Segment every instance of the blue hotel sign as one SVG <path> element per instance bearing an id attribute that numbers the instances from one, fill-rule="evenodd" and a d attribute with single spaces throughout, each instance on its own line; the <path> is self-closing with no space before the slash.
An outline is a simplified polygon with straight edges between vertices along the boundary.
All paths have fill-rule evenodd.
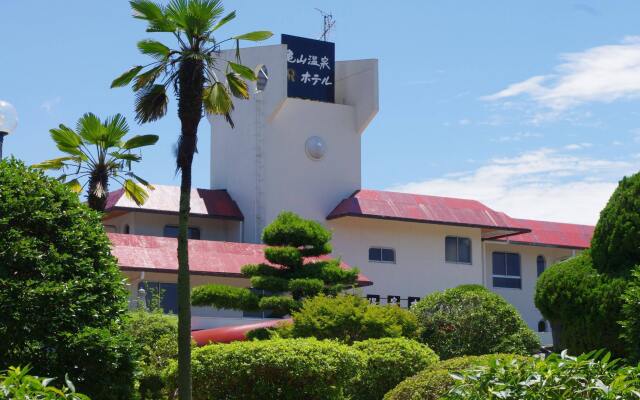
<path id="1" fill-rule="evenodd" d="M 335 98 L 334 82 L 335 78 L 335 44 L 333 43 L 305 38 L 283 34 L 281 38 L 282 44 L 287 44 L 287 83 L 288 97 L 292 97 L 333 103 Z"/>

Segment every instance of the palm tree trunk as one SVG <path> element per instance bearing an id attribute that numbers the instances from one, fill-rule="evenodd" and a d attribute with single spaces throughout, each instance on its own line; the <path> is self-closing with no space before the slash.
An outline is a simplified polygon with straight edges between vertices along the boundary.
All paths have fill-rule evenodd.
<path id="1" fill-rule="evenodd" d="M 94 210 L 104 212 L 106 206 L 108 189 L 108 176 L 105 170 L 97 169 L 91 172 L 89 179 L 88 192 L 88 206 Z"/>
<path id="2" fill-rule="evenodd" d="M 191 321 L 190 284 L 188 246 L 188 223 L 189 219 L 192 169 L 193 154 L 197 151 L 197 128 L 202 116 L 202 93 L 204 82 L 204 69 L 203 62 L 199 60 L 185 60 L 179 66 L 178 113 L 181 123 L 181 135 L 178 143 L 177 166 L 181 173 L 179 213 L 178 256 L 178 392 L 179 400 L 191 400 L 192 396 L 191 387 Z"/>

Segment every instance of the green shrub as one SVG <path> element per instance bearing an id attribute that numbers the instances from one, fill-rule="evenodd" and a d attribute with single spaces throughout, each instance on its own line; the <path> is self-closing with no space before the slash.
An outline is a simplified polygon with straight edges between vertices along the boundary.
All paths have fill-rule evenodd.
<path id="1" fill-rule="evenodd" d="M 627 275 L 634 266 L 640 264 L 640 211 L 640 172 L 632 176 L 623 178 L 601 213 L 591 243 L 591 252 L 595 268 L 604 273 Z"/>
<path id="2" fill-rule="evenodd" d="M 438 356 L 427 346 L 410 339 L 400 338 L 385 338 L 381 339 L 371 339 L 354 343 L 353 348 L 363 353 L 366 361 L 366 366 L 349 390 L 352 400 L 380 400 L 391 389 L 405 379 L 435 364 L 438 360 Z"/>
<path id="3" fill-rule="evenodd" d="M 539 348 L 539 340 L 536 334 L 528 327 L 515 308 L 500 296 L 480 286 L 464 285 L 464 286 L 430 294 L 413 306 L 411 310 L 417 317 L 421 333 L 420 337 L 422 342 L 426 343 L 443 359 L 466 355 L 479 355 L 493 353 L 531 354 Z"/>
<path id="4" fill-rule="evenodd" d="M 571 354 L 580 354 L 596 348 L 605 348 L 617 355 L 626 354 L 624 344 L 620 339 L 621 328 L 617 322 L 622 319 L 621 312 L 623 301 L 621 297 L 627 284 L 623 278 L 613 278 L 598 272 L 593 266 L 589 251 L 586 251 L 577 256 L 548 268 L 539 278 L 536 285 L 535 305 L 551 323 L 554 337 L 554 347 L 557 351 L 568 349 Z"/>
<path id="5" fill-rule="evenodd" d="M 196 287 L 192 292 L 191 302 L 195 306 L 201 306 L 214 305 L 218 308 L 227 309 L 232 309 L 239 308 L 248 311 L 255 311 L 259 309 L 258 305 L 260 298 L 250 290 L 246 288 L 217 284 L 209 284 Z"/>
<path id="6" fill-rule="evenodd" d="M 345 390 L 363 367 L 365 362 L 358 351 L 345 345 L 330 341 L 318 341 L 314 339 L 281 339 L 264 341 L 238 342 L 209 345 L 194 350 L 192 355 L 193 377 L 193 400 L 241 399 L 245 400 L 280 399 L 306 399 L 310 400 L 343 399 Z M 172 382 L 176 382 L 177 366 L 173 364 L 169 375 Z"/>
<path id="7" fill-rule="evenodd" d="M 5 399 L 28 400 L 32 399 L 36 400 L 91 400 L 86 396 L 76 392 L 72 383 L 67 379 L 66 384 L 60 388 L 51 385 L 55 380 L 37 377 L 29 375 L 30 368 L 10 367 L 7 371 L 0 373 L 0 398 Z"/>
<path id="8" fill-rule="evenodd" d="M 455 376 L 456 382 L 446 399 L 458 399 L 462 400 L 495 398 L 527 400 L 540 399 L 638 399 L 640 391 L 640 383 L 638 379 L 640 367 L 620 367 L 619 360 L 610 361 L 610 353 L 600 357 L 602 351 L 574 358 L 564 354 L 552 354 L 545 359 L 521 360 L 494 360 L 487 365 L 471 368 Z"/>
<path id="9" fill-rule="evenodd" d="M 315 337 L 319 339 L 337 339 L 343 342 L 350 343 L 372 338 L 395 337 L 416 337 L 417 329 L 416 318 L 408 311 L 392 305 L 385 306 L 373 305 L 363 298 L 351 295 L 340 295 L 336 297 L 319 296 L 304 301 L 301 309 L 293 314 L 294 323 L 291 329 L 291 334 L 295 337 Z"/>
<path id="10" fill-rule="evenodd" d="M 626 345 L 626 355 L 636 362 L 640 362 L 640 267 L 637 267 L 633 273 L 626 290 L 622 298 L 624 302 L 622 308 L 621 335 L 623 340 Z"/>
<path id="11" fill-rule="evenodd" d="M 134 363 L 131 354 L 129 340 L 122 331 L 122 318 L 126 310 L 128 293 L 125 288 L 115 258 L 110 255 L 110 243 L 102 225 L 101 215 L 80 203 L 78 196 L 58 181 L 47 177 L 15 160 L 2 160 L 0 164 L 0 370 L 11 365 L 32 365 L 35 375 L 56 377 L 60 382 L 68 372 L 80 391 L 96 399 L 131 399 Z"/>
<path id="12" fill-rule="evenodd" d="M 173 315 L 163 314 L 161 310 L 155 310 L 150 312 L 140 309 L 130 313 L 127 322 L 127 331 L 133 339 L 138 357 L 138 392 L 141 399 L 159 400 L 168 398 L 163 377 L 163 372 L 168 366 L 172 360 L 177 360 L 178 351 L 177 340 L 178 333 L 177 328 L 177 317 Z"/>
<path id="13" fill-rule="evenodd" d="M 529 359 L 528 357 L 506 354 L 489 354 L 481 356 L 466 356 L 453 358 L 436 363 L 423 371 L 403 381 L 384 396 L 384 400 L 436 400 L 444 397 L 451 389 L 455 382 L 451 374 L 479 365 L 485 365 L 496 359 L 517 359 L 524 360 Z"/>

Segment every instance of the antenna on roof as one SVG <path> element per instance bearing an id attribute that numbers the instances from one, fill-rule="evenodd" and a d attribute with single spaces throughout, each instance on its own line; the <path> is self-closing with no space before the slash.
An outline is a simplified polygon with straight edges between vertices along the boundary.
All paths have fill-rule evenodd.
<path id="1" fill-rule="evenodd" d="M 328 13 L 320 9 L 316 8 L 315 9 L 322 15 L 323 19 L 323 28 L 322 33 L 320 37 L 321 40 L 326 41 L 329 33 L 335 25 L 336 22 L 331 12 Z"/>

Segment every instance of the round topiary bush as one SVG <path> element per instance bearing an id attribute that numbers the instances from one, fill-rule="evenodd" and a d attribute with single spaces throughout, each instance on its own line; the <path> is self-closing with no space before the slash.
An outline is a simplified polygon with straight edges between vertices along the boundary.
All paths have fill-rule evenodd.
<path id="1" fill-rule="evenodd" d="M 133 372 L 132 352 L 129 338 L 123 333 L 121 321 L 127 306 L 127 293 L 114 257 L 110 256 L 110 244 L 102 226 L 101 215 L 80 203 L 78 196 L 61 183 L 15 160 L 2 160 L 0 164 L 0 370 L 17 365 L 31 365 L 35 375 L 55 377 L 62 383 L 67 373 L 79 390 L 94 399 L 131 399 Z"/>
<path id="2" fill-rule="evenodd" d="M 573 354 L 580 354 L 594 349 L 605 348 L 617 355 L 625 354 L 624 344 L 620 339 L 621 328 L 617 321 L 621 320 L 621 310 L 623 302 L 621 296 L 627 285 L 626 279 L 614 278 L 599 272 L 594 268 L 589 250 L 585 251 L 577 256 L 554 265 L 547 269 L 538 279 L 534 298 L 536 306 L 551 323 L 555 350 L 560 351 L 566 349 Z"/>
<path id="3" fill-rule="evenodd" d="M 366 366 L 361 372 L 356 381 L 349 389 L 350 398 L 354 400 L 381 400 L 383 395 L 403 380 L 435 364 L 438 360 L 438 356 L 427 346 L 410 339 L 400 338 L 384 338 L 382 339 L 371 339 L 354 343 L 353 348 L 363 353 L 366 361 Z"/>
<path id="4" fill-rule="evenodd" d="M 319 339 L 337 339 L 346 343 L 374 338 L 393 337 L 416 337 L 418 331 L 416 318 L 411 312 L 392 305 L 382 306 L 370 304 L 367 300 L 357 296 L 349 295 L 339 295 L 335 297 L 320 296 L 305 300 L 300 310 L 292 314 L 294 323 L 291 329 L 291 335 L 295 337 L 315 337 Z"/>
<path id="5" fill-rule="evenodd" d="M 529 358 L 510 354 L 490 354 L 481 356 L 470 356 L 458 357 L 438 362 L 421 372 L 403 381 L 385 395 L 383 400 L 436 400 L 444 397 L 450 390 L 453 386 L 455 382 L 450 373 L 458 372 L 469 368 L 475 366 L 488 364 L 495 359 L 506 360 L 516 359 L 523 360 Z"/>
<path id="6" fill-rule="evenodd" d="M 347 388 L 364 367 L 364 358 L 359 351 L 333 341 L 319 341 L 315 339 L 279 339 L 271 340 L 208 345 L 194 350 L 192 355 L 193 393 L 193 400 L 210 400 L 225 399 L 229 400 L 288 399 L 307 399 L 311 400 L 342 399 Z M 178 366 L 174 363 L 170 368 L 169 381 L 175 385 Z"/>
<path id="7" fill-rule="evenodd" d="M 419 326 L 421 330 L 420 339 L 427 344 L 443 359 L 466 355 L 479 355 L 493 353 L 501 353 L 530 354 L 539 348 L 539 340 L 536 334 L 528 327 L 515 308 L 500 296 L 479 285 L 464 285 L 459 287 L 433 293 L 425 297 L 412 307 L 411 311 L 417 316 Z"/>
<path id="8" fill-rule="evenodd" d="M 634 266 L 640 264 L 640 173 L 622 179 L 603 210 L 597 223 L 591 243 L 591 253 L 594 265 L 597 270 L 607 273 L 627 275 Z"/>

